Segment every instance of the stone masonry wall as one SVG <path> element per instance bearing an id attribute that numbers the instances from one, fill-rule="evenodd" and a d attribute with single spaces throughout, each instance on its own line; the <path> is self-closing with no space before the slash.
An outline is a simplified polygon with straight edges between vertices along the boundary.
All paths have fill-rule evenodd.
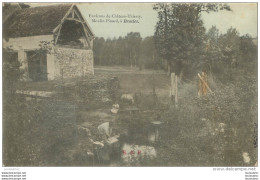
<path id="1" fill-rule="evenodd" d="M 80 77 L 94 74 L 93 63 L 93 52 L 92 50 L 78 49 L 67 48 L 59 47 L 54 47 L 54 60 L 55 68 L 54 79 L 57 79 L 62 77 L 63 75 L 63 78 L 67 78 Z"/>

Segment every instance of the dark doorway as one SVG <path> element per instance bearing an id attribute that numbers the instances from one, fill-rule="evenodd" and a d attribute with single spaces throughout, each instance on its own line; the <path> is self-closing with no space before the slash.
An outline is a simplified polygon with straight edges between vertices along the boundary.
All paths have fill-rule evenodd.
<path id="1" fill-rule="evenodd" d="M 57 44 L 63 46 L 63 47 L 76 48 L 87 48 L 88 45 L 87 44 L 83 27 L 81 23 L 73 20 L 65 20 L 61 28 L 59 37 L 58 38 Z"/>
<path id="2" fill-rule="evenodd" d="M 6 53 L 8 53 L 8 61 L 9 61 L 13 62 L 11 63 L 18 62 L 18 52 L 15 52 L 11 51 Z"/>
<path id="3" fill-rule="evenodd" d="M 29 78 L 33 81 L 47 81 L 47 56 L 46 52 L 38 51 L 27 51 L 28 68 Z"/>

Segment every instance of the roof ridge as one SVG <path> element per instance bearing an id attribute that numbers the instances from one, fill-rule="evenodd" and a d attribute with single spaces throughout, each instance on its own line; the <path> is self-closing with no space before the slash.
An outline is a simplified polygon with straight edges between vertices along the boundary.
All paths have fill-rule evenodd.
<path id="1" fill-rule="evenodd" d="M 42 8 L 52 7 L 59 6 L 63 6 L 68 5 L 66 6 L 71 6 L 74 4 L 72 3 L 68 3 L 64 2 L 64 3 L 49 5 L 43 6 L 38 6 L 26 8 L 20 9 L 21 10 L 31 9 Z"/>

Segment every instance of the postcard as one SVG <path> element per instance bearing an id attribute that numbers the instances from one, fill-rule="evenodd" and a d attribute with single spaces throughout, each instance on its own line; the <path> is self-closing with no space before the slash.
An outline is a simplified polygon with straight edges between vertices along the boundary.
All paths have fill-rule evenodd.
<path id="1" fill-rule="evenodd" d="M 226 168 L 238 167 L 237 171 L 247 167 L 244 176 L 249 178 L 258 166 L 258 95 L 257 84 L 258 62 L 257 3 L 198 3 L 194 2 L 108 3 L 73 3 L 65 2 L 49 3 L 5 2 L 1 5 L 3 9 L 2 31 L 2 73 L 3 82 L 2 87 L 3 103 L 2 120 L 2 166 L 6 168 L 15 167 L 213 167 L 214 171 L 220 171 Z M 19 172 L 21 180 L 25 174 Z"/>

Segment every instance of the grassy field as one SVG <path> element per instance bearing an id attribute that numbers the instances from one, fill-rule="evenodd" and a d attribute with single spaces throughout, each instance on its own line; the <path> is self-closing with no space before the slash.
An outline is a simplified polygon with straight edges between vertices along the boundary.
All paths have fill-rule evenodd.
<path id="1" fill-rule="evenodd" d="M 169 84 L 170 80 L 166 73 L 162 71 L 147 70 L 143 70 L 141 71 L 136 68 L 124 67 L 101 67 L 97 66 L 99 67 L 95 67 L 95 76 L 116 76 L 118 77 L 120 81 L 120 85 L 122 93 L 146 92 L 151 92 L 154 86 L 158 91 L 165 91 L 165 90 L 169 91 Z M 62 81 L 60 80 L 55 80 L 51 81 L 33 82 L 28 82 L 24 83 L 21 87 L 22 89 L 38 91 L 53 91 L 58 83 L 62 83 Z M 64 80 L 64 83 L 72 81 L 76 81 L 72 79 L 73 80 Z"/>

